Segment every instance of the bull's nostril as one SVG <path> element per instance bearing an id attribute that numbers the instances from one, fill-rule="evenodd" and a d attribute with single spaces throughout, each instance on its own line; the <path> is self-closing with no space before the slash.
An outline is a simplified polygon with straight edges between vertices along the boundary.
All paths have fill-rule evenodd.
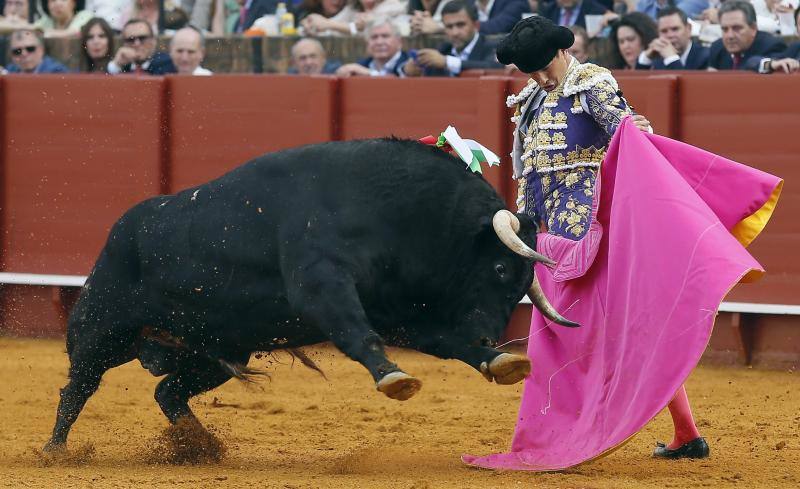
<path id="1" fill-rule="evenodd" d="M 481 346 L 488 347 L 492 347 L 494 343 L 492 340 L 486 337 L 482 337 L 480 341 Z"/>

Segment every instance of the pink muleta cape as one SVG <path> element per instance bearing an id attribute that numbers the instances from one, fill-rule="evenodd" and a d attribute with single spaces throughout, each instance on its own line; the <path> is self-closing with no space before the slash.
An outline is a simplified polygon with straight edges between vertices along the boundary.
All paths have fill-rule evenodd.
<path id="1" fill-rule="evenodd" d="M 593 224 L 582 241 L 571 241 L 545 233 L 539 235 L 538 250 L 558 262 L 555 270 L 537 263 L 536 273 L 547 296 L 562 315 L 581 324 L 581 328 L 567 328 L 548 323 L 534 310 L 527 350 L 534 369 L 527 379 L 510 452 L 483 456 L 463 455 L 465 464 L 494 469 L 549 471 L 567 468 L 602 456 L 629 440 L 666 406 L 698 362 L 709 340 L 718 308 L 725 295 L 737 282 L 757 280 L 765 271 L 744 248 L 760 233 L 771 215 L 782 188 L 782 179 L 677 141 L 642 132 L 627 117 L 615 133 L 601 167 L 595 199 Z"/>

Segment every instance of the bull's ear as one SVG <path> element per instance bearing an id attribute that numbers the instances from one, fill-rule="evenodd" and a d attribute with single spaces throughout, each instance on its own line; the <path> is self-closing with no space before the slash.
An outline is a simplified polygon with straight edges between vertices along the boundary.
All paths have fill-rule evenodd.
<path id="1" fill-rule="evenodd" d="M 526 213 L 515 213 L 520 222 L 520 234 L 530 232 L 537 233 L 539 229 L 538 221 Z"/>

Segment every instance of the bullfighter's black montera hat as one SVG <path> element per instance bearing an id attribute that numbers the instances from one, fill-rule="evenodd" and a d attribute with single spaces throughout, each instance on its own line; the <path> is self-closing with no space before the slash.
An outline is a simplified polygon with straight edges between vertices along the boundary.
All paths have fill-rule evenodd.
<path id="1" fill-rule="evenodd" d="M 554 58 L 559 50 L 571 47 L 574 41 L 574 35 L 568 28 L 556 25 L 550 20 L 542 16 L 534 15 L 516 23 L 512 30 L 499 44 L 497 50 L 497 60 L 504 64 L 515 64 L 523 73 L 531 73 L 545 68 Z"/>

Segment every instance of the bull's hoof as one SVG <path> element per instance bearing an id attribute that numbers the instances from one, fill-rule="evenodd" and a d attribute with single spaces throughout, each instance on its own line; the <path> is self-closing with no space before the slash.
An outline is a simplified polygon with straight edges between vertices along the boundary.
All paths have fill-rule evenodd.
<path id="1" fill-rule="evenodd" d="M 497 384 L 507 385 L 514 384 L 522 380 L 530 374 L 531 370 L 531 362 L 526 356 L 507 353 L 502 353 L 490 362 L 488 366 L 488 370 Z"/>
<path id="2" fill-rule="evenodd" d="M 66 443 L 58 443 L 51 440 L 46 443 L 42 449 L 42 452 L 47 453 L 57 453 L 66 451 Z"/>
<path id="3" fill-rule="evenodd" d="M 401 371 L 397 371 L 385 375 L 377 384 L 377 390 L 383 393 L 390 398 L 403 401 L 408 399 L 415 395 L 420 389 L 422 385 L 421 381 Z"/>

